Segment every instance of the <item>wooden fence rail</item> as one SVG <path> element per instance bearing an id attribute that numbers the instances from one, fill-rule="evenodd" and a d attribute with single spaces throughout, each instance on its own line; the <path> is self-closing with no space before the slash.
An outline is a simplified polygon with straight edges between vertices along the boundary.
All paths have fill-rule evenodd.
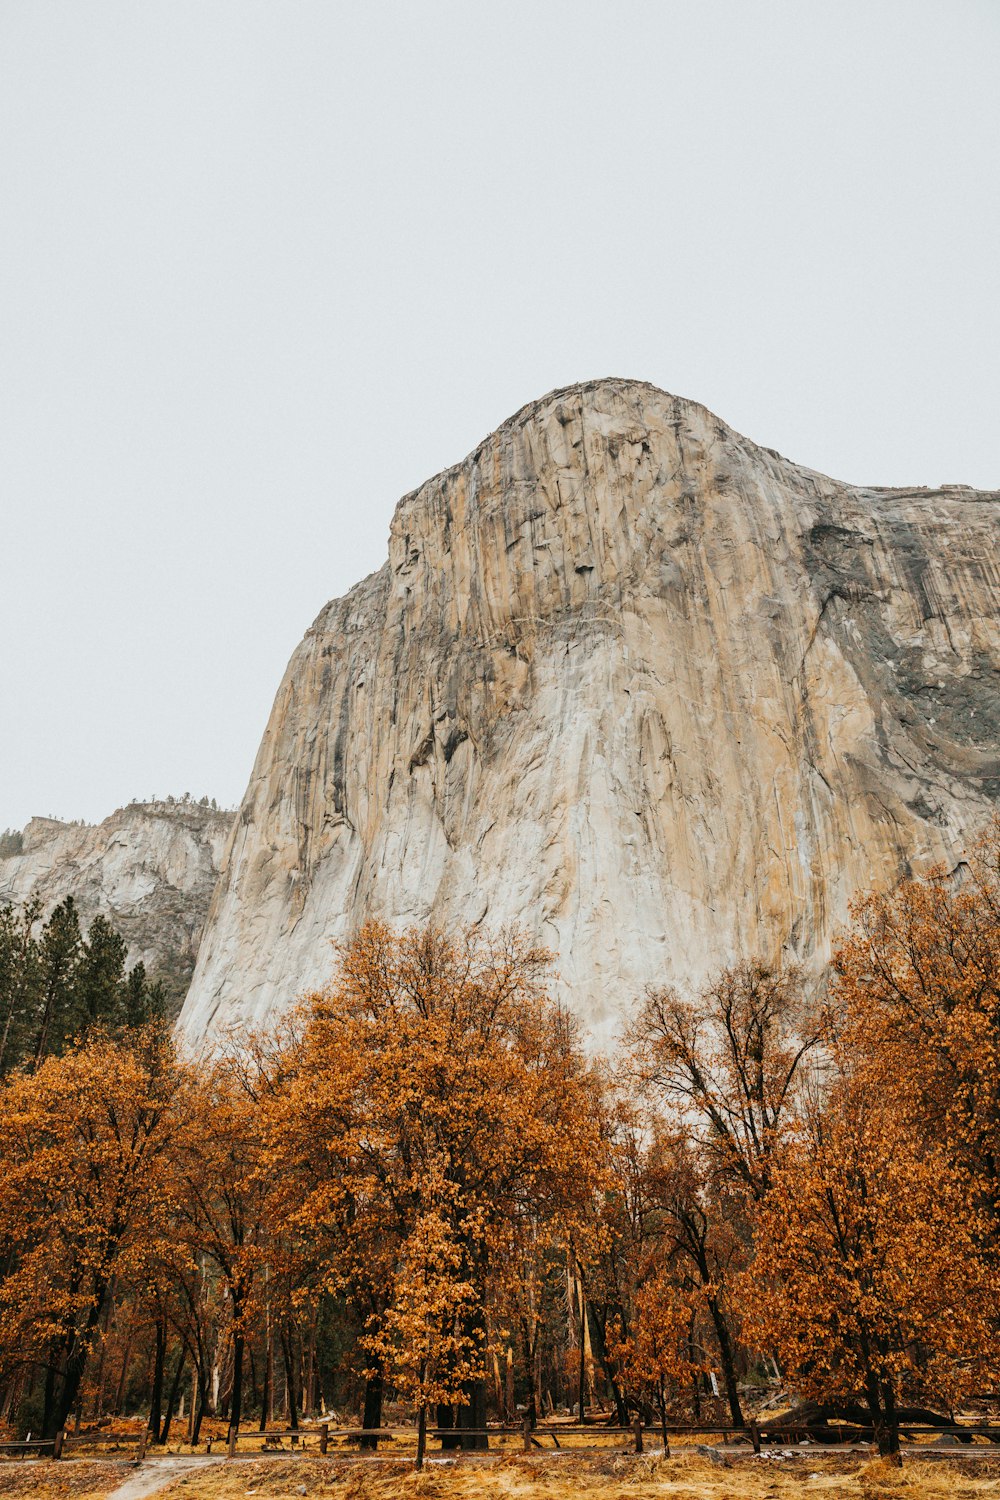
<path id="1" fill-rule="evenodd" d="M 627 1443 L 642 1453 L 644 1433 L 657 1439 L 663 1429 L 657 1424 L 644 1425 L 638 1416 L 629 1427 L 595 1422 L 531 1425 L 526 1417 L 520 1425 L 496 1424 L 477 1429 L 435 1426 L 426 1428 L 426 1438 L 440 1440 L 442 1447 L 460 1448 L 465 1441 L 520 1436 L 525 1450 L 542 1446 L 541 1439 L 550 1438 L 558 1448 L 561 1439 L 587 1437 L 599 1444 L 602 1440 Z M 822 1446 L 871 1440 L 872 1428 L 854 1423 L 825 1423 L 822 1438 L 814 1427 L 756 1418 L 742 1427 L 708 1423 L 667 1423 L 667 1437 L 721 1436 L 724 1443 L 749 1444 L 756 1454 L 767 1448 L 807 1443 Z M 204 1439 L 206 1451 L 224 1443 L 229 1457 L 235 1456 L 240 1445 L 260 1444 L 265 1449 L 286 1445 L 305 1448 L 311 1439 L 324 1455 L 333 1441 L 355 1445 L 366 1439 L 374 1450 L 380 1443 L 416 1440 L 415 1426 L 364 1428 L 319 1423 L 290 1428 L 257 1430 L 252 1428 L 230 1429 L 224 1438 L 214 1434 Z M 141 1460 L 153 1445 L 151 1432 L 132 1430 L 73 1434 L 59 1432 L 55 1438 L 0 1442 L 0 1453 L 62 1457 L 72 1450 L 136 1446 Z M 922 1423 L 899 1423 L 899 1435 L 910 1441 L 917 1437 L 946 1438 L 968 1446 L 978 1438 L 1000 1445 L 1000 1424 L 986 1422 Z"/>

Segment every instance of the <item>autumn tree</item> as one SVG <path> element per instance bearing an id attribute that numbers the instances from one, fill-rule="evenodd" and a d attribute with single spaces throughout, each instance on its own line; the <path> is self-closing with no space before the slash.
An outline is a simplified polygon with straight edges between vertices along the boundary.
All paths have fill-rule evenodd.
<path id="1" fill-rule="evenodd" d="M 106 1303 L 115 1283 L 140 1277 L 161 1239 L 168 1237 L 172 1207 L 169 1152 L 183 1103 L 186 1080 L 161 1032 L 147 1031 L 124 1044 L 100 1037 L 84 1048 L 46 1059 L 34 1074 L 13 1074 L 0 1093 L 0 1239 L 6 1272 L 0 1287 L 0 1355 L 7 1378 L 40 1366 L 45 1376 L 44 1434 L 50 1436 L 63 1426 L 76 1401 Z"/>
<path id="2" fill-rule="evenodd" d="M 612 1327 L 610 1346 L 625 1381 L 630 1387 L 648 1396 L 660 1420 L 664 1453 L 669 1454 L 668 1420 L 668 1398 L 673 1387 L 678 1387 L 699 1371 L 691 1345 L 692 1296 L 667 1265 L 660 1264 L 653 1267 L 636 1292 L 631 1310 L 631 1328 L 627 1334 L 619 1324 Z"/>
<path id="3" fill-rule="evenodd" d="M 485 1329 L 479 1316 L 477 1289 L 467 1278 L 468 1256 L 447 1217 L 433 1210 L 420 1216 L 404 1244 L 397 1272 L 394 1295 L 382 1319 L 366 1335 L 362 1343 L 390 1375 L 396 1388 L 416 1406 L 418 1414 L 417 1468 L 423 1466 L 428 1406 L 463 1404 L 468 1391 L 481 1378 L 484 1360 Z"/>
<path id="4" fill-rule="evenodd" d="M 693 1127 L 715 1183 L 738 1197 L 762 1198 L 767 1192 L 804 1060 L 820 1041 L 821 1021 L 818 1012 L 803 997 L 801 975 L 794 969 L 776 970 L 752 961 L 725 970 L 692 1001 L 667 990 L 650 991 L 629 1032 L 639 1057 L 637 1076 L 644 1087 Z"/>
<path id="5" fill-rule="evenodd" d="M 967 1201 L 967 1183 L 942 1148 L 914 1138 L 901 1124 L 890 1096 L 871 1089 L 869 1078 L 840 1059 L 839 1073 L 821 1101 L 812 1105 L 801 1135 L 785 1153 L 756 1217 L 756 1259 L 741 1281 L 748 1337 L 764 1349 L 776 1349 L 789 1379 L 803 1394 L 833 1405 L 854 1397 L 865 1405 L 882 1454 L 899 1452 L 899 1409 L 902 1401 L 942 1401 L 949 1406 L 996 1375 L 991 1319 L 996 1293 L 995 1278 L 977 1252 L 977 1226 Z"/>
<path id="6" fill-rule="evenodd" d="M 191 1127 L 175 1151 L 178 1186 L 178 1222 L 192 1257 L 208 1256 L 219 1272 L 228 1315 L 232 1362 L 232 1380 L 229 1404 L 231 1426 L 238 1427 L 242 1416 L 244 1359 L 248 1324 L 254 1310 L 253 1297 L 264 1261 L 268 1228 L 266 1210 L 270 1182 L 261 1168 L 262 1139 L 258 1126 L 259 1097 L 254 1087 L 255 1064 L 248 1058 L 223 1055 L 203 1065 L 196 1095 L 197 1110 Z M 203 1390 L 200 1404 L 204 1411 L 206 1394 Z"/>
<path id="7" fill-rule="evenodd" d="M 531 1217 L 558 1214 L 585 1189 L 597 1157 L 592 1078 L 568 1020 L 544 991 L 549 956 L 513 932 L 491 937 L 471 930 L 452 935 L 432 927 L 400 933 L 373 922 L 341 949 L 333 984 L 309 1001 L 296 1067 L 280 1104 L 274 1135 L 275 1170 L 299 1164 L 300 1202 L 287 1218 L 297 1234 L 324 1248 L 328 1288 L 347 1292 L 361 1306 L 376 1378 L 388 1347 L 400 1348 L 401 1308 L 425 1308 L 442 1294 L 441 1276 L 462 1290 L 456 1330 L 441 1330 L 441 1337 L 460 1339 L 465 1361 L 456 1402 L 461 1427 L 485 1428 L 488 1283 L 492 1267 Z M 434 1262 L 431 1281 L 426 1256 L 412 1253 L 416 1227 L 434 1225 L 449 1253 Z M 378 1412 L 366 1406 L 366 1424 L 377 1425 Z"/>
<path id="8" fill-rule="evenodd" d="M 744 963 L 724 971 L 692 1001 L 666 989 L 650 991 L 630 1026 L 626 1043 L 634 1057 L 633 1076 L 661 1119 L 658 1134 L 660 1157 L 658 1194 L 674 1250 L 686 1258 L 702 1288 L 717 1339 L 732 1422 L 742 1426 L 743 1418 L 737 1383 L 736 1340 L 727 1280 L 749 1255 L 755 1206 L 768 1194 L 794 1114 L 793 1105 L 806 1060 L 818 1044 L 822 1026 L 818 1013 L 804 1000 L 799 972 L 775 970 L 759 963 Z"/>
<path id="9" fill-rule="evenodd" d="M 872 1089 L 893 1094 L 901 1129 L 917 1131 L 929 1144 L 943 1144 L 967 1176 L 978 1207 L 984 1210 L 993 1251 L 1000 1251 L 1000 909 L 1000 822 L 997 818 L 955 870 L 935 869 L 925 879 L 906 881 L 891 893 L 870 895 L 855 907 L 853 928 L 835 958 L 835 980 L 831 995 L 830 1024 L 843 1049 L 861 1062 Z"/>

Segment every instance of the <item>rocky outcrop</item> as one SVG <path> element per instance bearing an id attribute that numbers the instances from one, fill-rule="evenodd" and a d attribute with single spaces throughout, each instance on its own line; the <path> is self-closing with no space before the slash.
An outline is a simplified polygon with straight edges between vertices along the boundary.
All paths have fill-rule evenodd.
<path id="1" fill-rule="evenodd" d="M 996 550 L 1000 497 L 963 488 L 892 490 L 851 487 L 794 464 L 738 435 L 704 408 L 640 383 L 606 380 L 555 392 L 519 412 L 461 463 L 401 500 L 392 522 L 387 564 L 322 612 L 289 662 L 228 847 L 180 1028 L 192 1044 L 229 1022 L 260 1024 L 330 972 L 329 942 L 374 913 L 396 922 L 523 923 L 554 950 L 565 996 L 599 1037 L 650 980 L 692 984 L 738 954 L 784 954 L 819 969 L 855 890 L 956 855 L 1000 793 L 1000 580 Z"/>
<path id="2" fill-rule="evenodd" d="M 202 930 L 233 816 L 187 799 L 177 801 L 129 804 L 97 825 L 70 823 L 50 818 L 33 818 L 19 837 L 7 839 L 4 846 L 20 850 L 0 857 L 0 904 L 18 903 L 34 896 L 41 900 L 45 913 L 70 894 L 76 900 L 84 927 L 100 912 L 121 932 L 129 947 L 129 964 L 142 960 L 150 972 L 164 980 L 170 997 L 178 1008 L 191 976 Z"/>

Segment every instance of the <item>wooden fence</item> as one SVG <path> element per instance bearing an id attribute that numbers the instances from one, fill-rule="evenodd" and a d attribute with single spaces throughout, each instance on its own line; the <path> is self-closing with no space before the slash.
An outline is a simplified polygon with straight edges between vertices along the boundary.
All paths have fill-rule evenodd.
<path id="1" fill-rule="evenodd" d="M 343 1427 L 322 1423 L 260 1431 L 252 1428 L 230 1429 L 224 1438 L 214 1434 L 203 1439 L 206 1454 L 224 1449 L 228 1457 L 250 1452 L 311 1451 L 328 1454 L 333 1443 L 357 1447 L 361 1453 L 377 1451 L 379 1445 L 416 1442 L 416 1426 L 371 1428 Z M 529 1425 L 527 1417 L 520 1426 L 497 1424 L 482 1429 L 427 1427 L 427 1440 L 439 1440 L 442 1449 L 460 1450 L 466 1441 L 520 1437 L 525 1452 L 544 1447 L 547 1440 L 558 1450 L 563 1439 L 591 1438 L 591 1445 L 574 1447 L 575 1452 L 595 1451 L 609 1441 L 641 1454 L 645 1438 L 660 1446 L 663 1428 L 654 1424 L 645 1427 L 638 1416 L 629 1427 L 597 1423 Z M 816 1447 L 842 1446 L 873 1441 L 872 1429 L 850 1424 L 824 1424 L 822 1438 L 814 1427 L 757 1419 L 743 1427 L 698 1423 L 667 1423 L 667 1440 L 720 1437 L 724 1444 L 749 1446 L 754 1452 L 805 1444 Z M 70 1434 L 61 1431 L 55 1438 L 0 1442 L 0 1454 L 61 1458 L 84 1452 L 135 1447 L 140 1461 L 153 1451 L 150 1432 L 131 1430 Z M 979 1441 L 1000 1445 L 1000 1424 L 985 1422 L 958 1422 L 949 1424 L 899 1423 L 899 1437 L 911 1442 L 926 1438 L 948 1440 L 950 1448 L 933 1451 L 954 1451 Z"/>

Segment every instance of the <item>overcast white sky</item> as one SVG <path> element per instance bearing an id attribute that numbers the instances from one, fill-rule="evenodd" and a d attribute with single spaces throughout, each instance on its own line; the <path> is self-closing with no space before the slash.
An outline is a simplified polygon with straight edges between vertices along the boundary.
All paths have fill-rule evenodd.
<path id="1" fill-rule="evenodd" d="M 605 0 L 459 0 L 453 3 L 2 0 L 0 10 L 0 828 L 38 813 L 98 819 L 131 797 L 183 792 L 239 801 L 286 658 L 323 603 L 381 564 L 397 497 L 463 455 L 513 410 L 555 386 L 606 374 L 637 376 L 705 403 L 741 431 L 801 462 L 855 482 L 1000 484 L 1000 4 L 995 0 L 790 0 Z"/>

